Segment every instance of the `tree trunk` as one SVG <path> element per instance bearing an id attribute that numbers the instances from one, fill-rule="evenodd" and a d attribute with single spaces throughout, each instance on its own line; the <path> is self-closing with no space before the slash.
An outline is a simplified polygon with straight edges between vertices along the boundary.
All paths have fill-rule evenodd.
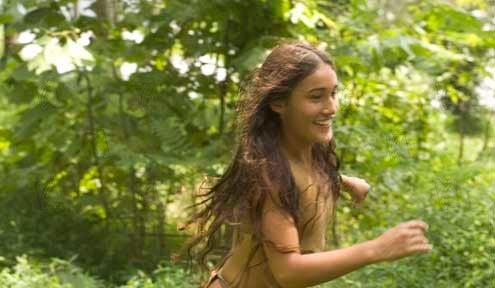
<path id="1" fill-rule="evenodd" d="M 7 40 L 8 38 L 6 34 L 7 28 L 7 24 L 3 24 L 5 25 L 0 25 L 0 70 L 3 70 L 5 66 L 7 61 L 9 44 L 8 43 L 9 41 Z M 9 2 L 8 0 L 4 2 L 2 1 L 1 0 L 2 5 L 0 7 L 0 14 L 7 10 L 7 9 Z"/>
<path id="2" fill-rule="evenodd" d="M 6 43 L 5 36 L 4 25 L 0 25 L 0 55 L 1 63 L 2 61 L 3 63 L 4 53 L 6 49 Z M 2 67 L 3 69 L 3 66 Z"/>
<path id="3" fill-rule="evenodd" d="M 157 197 L 158 205 L 157 204 L 158 219 L 157 223 L 158 243 L 158 255 L 157 255 L 159 259 L 163 259 L 165 248 L 166 243 L 165 240 L 165 229 L 164 231 L 166 220 L 166 210 L 168 197 L 165 197 L 165 199 L 160 199 L 160 197 Z"/>
<path id="4" fill-rule="evenodd" d="M 95 14 L 96 12 L 98 18 L 106 20 L 110 25 L 112 27 L 115 25 L 116 21 L 116 1 L 114 0 L 97 0 L 95 4 Z"/>
<path id="5" fill-rule="evenodd" d="M 224 34 L 223 41 L 222 53 L 224 57 L 224 67 L 226 70 L 226 76 L 224 80 L 220 83 L 219 88 L 220 105 L 219 126 L 219 134 L 223 134 L 224 129 L 225 107 L 226 103 L 225 99 L 228 91 L 228 82 L 230 78 L 229 71 L 230 59 L 229 52 L 229 30 L 230 24 L 229 26 L 230 18 L 226 22 Z M 218 66 L 218 53 L 217 55 L 217 68 Z"/>
<path id="6" fill-rule="evenodd" d="M 487 121 L 485 125 L 484 135 L 483 140 L 483 145 L 481 149 L 478 153 L 477 158 L 479 161 L 483 156 L 484 152 L 488 149 L 489 145 L 490 134 L 491 122 L 489 121 Z"/>
<path id="7" fill-rule="evenodd" d="M 97 170 L 98 178 L 100 182 L 100 186 L 98 188 L 98 194 L 102 205 L 105 212 L 105 227 L 108 233 L 108 225 L 111 215 L 109 202 L 105 193 L 104 187 L 103 170 L 100 163 L 100 160 L 97 149 L 97 134 L 94 113 L 92 104 L 94 95 L 93 88 L 89 76 L 84 72 L 82 74 L 86 81 L 87 85 L 87 95 L 88 97 L 86 105 L 88 117 L 91 150 L 93 163 Z"/>
<path id="8" fill-rule="evenodd" d="M 464 150 L 464 139 L 465 137 L 464 132 L 465 131 L 461 130 L 459 136 L 459 145 L 458 160 L 457 162 L 460 167 L 463 158 Z"/>
<path id="9" fill-rule="evenodd" d="M 74 20 L 77 20 L 78 19 L 80 15 L 79 4 L 79 2 L 81 1 L 77 0 L 74 3 L 74 16 L 73 14 Z"/>

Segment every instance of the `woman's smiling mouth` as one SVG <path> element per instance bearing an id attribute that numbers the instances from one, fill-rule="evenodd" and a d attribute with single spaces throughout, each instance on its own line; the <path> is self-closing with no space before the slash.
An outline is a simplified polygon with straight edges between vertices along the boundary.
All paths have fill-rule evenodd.
<path id="1" fill-rule="evenodd" d="M 313 122 L 316 125 L 323 127 L 328 127 L 332 125 L 332 119 L 329 119 L 325 120 L 321 120 Z"/>

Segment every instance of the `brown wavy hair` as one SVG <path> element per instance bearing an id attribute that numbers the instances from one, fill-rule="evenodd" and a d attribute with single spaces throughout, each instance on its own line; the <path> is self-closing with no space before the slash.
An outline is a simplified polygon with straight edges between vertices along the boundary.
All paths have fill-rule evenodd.
<path id="1" fill-rule="evenodd" d="M 232 161 L 225 172 L 212 187 L 207 188 L 205 193 L 199 195 L 204 198 L 197 205 L 198 211 L 185 225 L 196 223 L 196 233 L 184 246 L 190 257 L 197 244 L 204 243 L 198 251 L 198 259 L 206 268 L 206 257 L 213 249 L 222 226 L 234 223 L 239 219 L 248 219 L 252 225 L 256 239 L 262 240 L 261 225 L 262 209 L 267 197 L 276 197 L 275 202 L 294 219 L 295 223 L 300 222 L 299 199 L 300 192 L 296 186 L 288 161 L 281 151 L 279 144 L 279 134 L 281 130 L 281 121 L 279 115 L 270 109 L 270 102 L 287 99 L 297 84 L 315 71 L 318 66 L 323 63 L 329 65 L 335 70 L 334 64 L 326 54 L 313 46 L 302 42 L 283 42 L 275 47 L 267 57 L 260 68 L 254 71 L 241 95 L 241 100 L 238 107 L 238 146 Z M 340 195 L 340 184 L 339 163 L 335 150 L 335 142 L 333 139 L 327 143 L 315 143 L 312 148 L 312 156 L 315 169 L 330 184 L 334 206 Z"/>

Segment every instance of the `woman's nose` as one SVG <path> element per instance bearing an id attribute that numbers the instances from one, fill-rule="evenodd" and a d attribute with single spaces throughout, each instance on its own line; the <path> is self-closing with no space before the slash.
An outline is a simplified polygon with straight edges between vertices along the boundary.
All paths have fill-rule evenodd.
<path id="1" fill-rule="evenodd" d="M 338 104 L 336 100 L 331 98 L 326 101 L 325 102 L 325 106 L 323 112 L 323 113 L 328 114 L 334 114 L 337 112 L 338 108 Z"/>

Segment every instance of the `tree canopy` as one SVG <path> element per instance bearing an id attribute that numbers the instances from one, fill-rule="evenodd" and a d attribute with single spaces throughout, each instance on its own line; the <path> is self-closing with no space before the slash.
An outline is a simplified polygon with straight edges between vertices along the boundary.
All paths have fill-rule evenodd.
<path id="1" fill-rule="evenodd" d="M 102 282 L 133 287 L 174 287 L 182 279 L 199 280 L 168 261 L 170 254 L 177 250 L 186 236 L 175 229 L 191 212 L 184 207 L 196 201 L 197 186 L 204 175 L 221 175 L 235 148 L 235 120 L 240 88 L 274 45 L 284 39 L 303 39 L 328 52 L 335 62 L 341 85 L 341 111 L 336 120 L 335 135 L 344 172 L 369 179 L 374 189 L 364 208 L 353 207 L 346 198 L 340 206 L 336 223 L 329 230 L 334 247 L 351 244 L 376 236 L 379 230 L 409 217 L 423 217 L 430 222 L 432 242 L 436 246 L 434 254 L 392 264 L 385 264 L 344 277 L 334 284 L 348 287 L 488 287 L 495 277 L 494 249 L 495 176 L 493 162 L 495 155 L 495 10 L 492 1 L 318 0 L 189 0 L 0 0 L 0 233 L 0 264 L 7 268 L 0 273 L 0 283 L 14 274 L 16 267 L 32 273 L 45 273 L 20 255 L 41 259 L 58 258 L 73 261 Z M 77 269 L 85 287 L 104 285 Z M 43 279 L 51 283 L 73 280 L 47 273 Z M 137 269 L 156 272 L 150 276 L 133 273 Z M 67 267 L 68 263 L 59 262 L 55 267 Z"/>

